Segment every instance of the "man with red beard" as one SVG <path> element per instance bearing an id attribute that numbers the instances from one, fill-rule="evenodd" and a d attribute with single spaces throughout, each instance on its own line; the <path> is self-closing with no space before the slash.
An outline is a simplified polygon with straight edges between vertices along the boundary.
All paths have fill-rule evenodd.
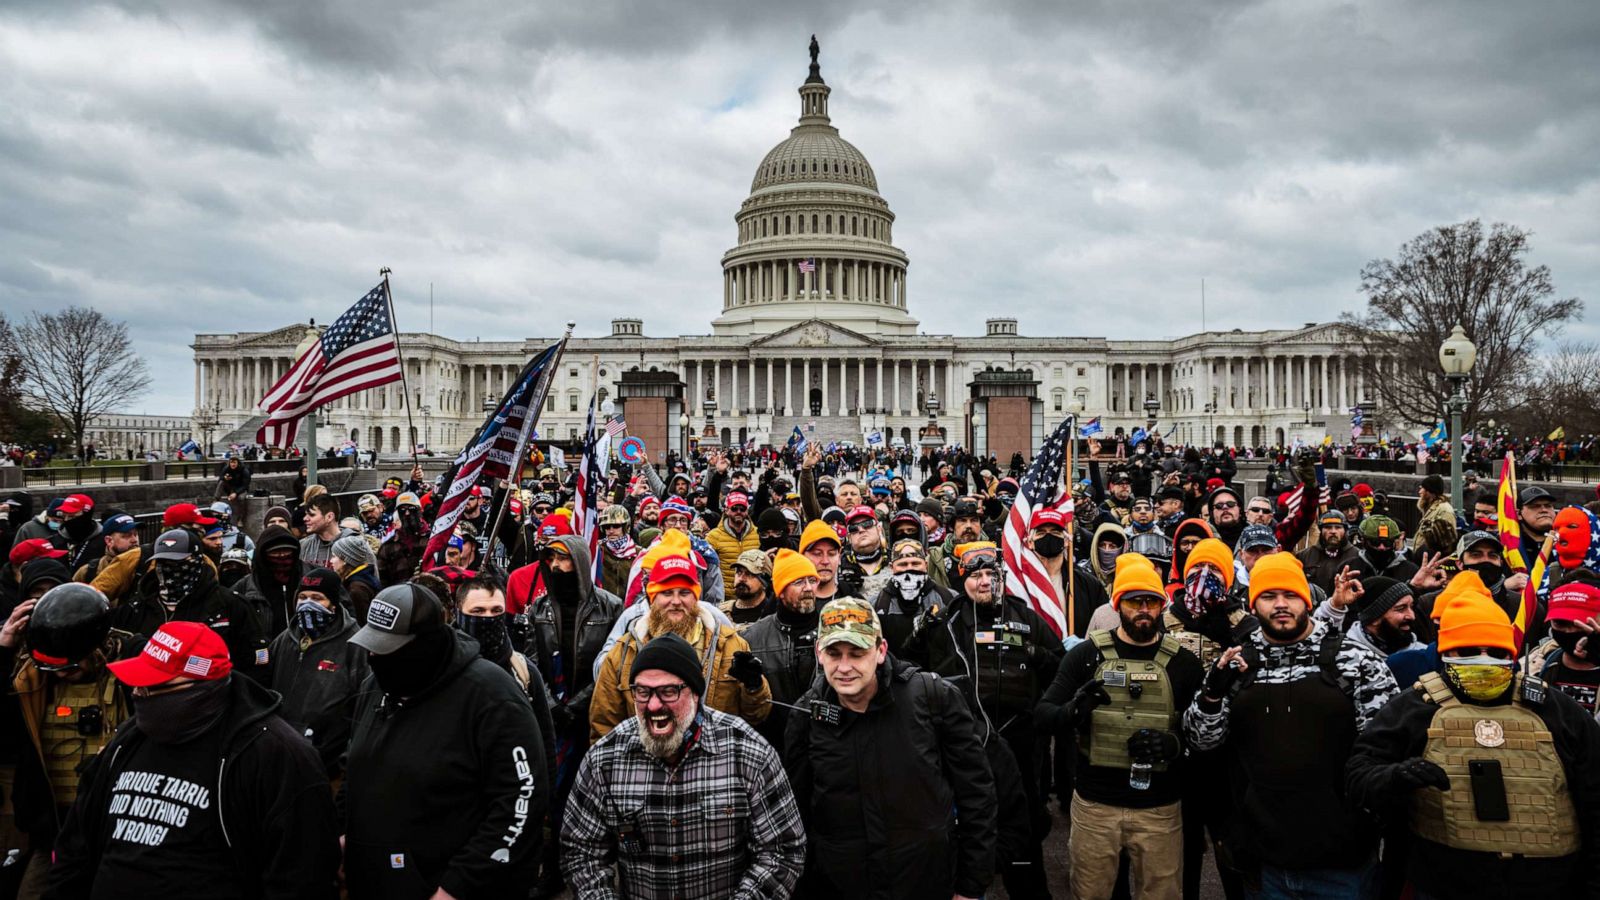
<path id="1" fill-rule="evenodd" d="M 649 606 L 647 613 L 637 617 L 607 653 L 595 683 L 590 705 L 590 740 L 594 743 L 634 713 L 633 700 L 630 690 L 632 668 L 645 644 L 662 634 L 673 633 L 686 640 L 698 654 L 705 683 L 702 700 L 707 707 L 744 718 L 751 726 L 759 726 L 770 713 L 770 694 L 761 663 L 734 627 L 719 622 L 700 602 L 701 584 L 697 567 L 685 556 L 668 556 L 654 562 L 646 589 Z"/>
<path id="2" fill-rule="evenodd" d="M 791 897 L 805 861 L 806 838 L 798 807 L 776 752 L 739 718 L 703 705 L 707 687 L 699 651 L 675 632 L 667 631 L 638 649 L 632 659 L 634 678 L 627 691 L 635 711 L 597 742 L 580 767 L 562 828 L 563 867 L 578 897 Z M 691 592 L 697 580 L 691 576 L 671 589 Z"/>

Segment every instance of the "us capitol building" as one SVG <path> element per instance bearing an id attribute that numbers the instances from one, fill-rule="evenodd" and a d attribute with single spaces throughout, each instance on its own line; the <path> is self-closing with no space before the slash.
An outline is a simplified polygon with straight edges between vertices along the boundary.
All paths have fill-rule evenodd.
<path id="1" fill-rule="evenodd" d="M 1028 455 L 1063 416 L 1100 417 L 1106 436 L 1156 421 L 1159 432 L 1183 443 L 1277 444 L 1349 435 L 1349 409 L 1369 398 L 1366 379 L 1395 367 L 1391 359 L 1369 368 L 1333 323 L 1264 331 L 1205 332 L 1173 340 L 1110 340 L 1100 337 L 1023 336 L 1016 318 L 988 318 L 982 336 L 926 334 L 910 311 L 909 258 L 893 241 L 897 221 L 866 157 L 835 128 L 813 38 L 810 74 L 801 86 L 799 123 L 758 163 L 748 197 L 736 213 L 737 243 L 722 256 L 721 309 L 708 334 L 652 338 L 640 318 L 616 318 L 607 337 L 574 336 L 553 382 L 538 428 L 544 440 L 577 439 L 594 385 L 615 404 L 654 461 L 689 440 L 709 444 L 783 444 L 797 425 L 813 440 L 866 440 L 881 433 L 885 443 L 954 442 L 1007 459 L 1014 449 Z M 559 336 L 549 335 L 506 341 L 463 342 L 425 333 L 402 334 L 416 433 L 411 438 L 398 384 L 348 397 L 323 410 L 319 444 L 351 441 L 382 454 L 406 453 L 413 440 L 446 455 L 456 453 L 528 359 Z M 297 323 L 274 331 L 195 335 L 195 416 L 214 430 L 217 443 L 252 442 L 261 418 L 254 405 L 290 365 L 308 327 Z"/>

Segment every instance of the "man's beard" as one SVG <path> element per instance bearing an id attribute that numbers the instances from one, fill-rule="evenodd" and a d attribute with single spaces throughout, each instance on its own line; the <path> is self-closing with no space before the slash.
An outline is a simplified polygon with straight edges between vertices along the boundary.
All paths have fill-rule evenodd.
<path id="1" fill-rule="evenodd" d="M 1262 618 L 1258 616 L 1262 631 L 1269 636 L 1282 641 L 1288 641 L 1298 638 L 1305 633 L 1310 619 L 1310 612 L 1308 610 L 1294 617 L 1292 623 L 1285 629 L 1277 625 L 1276 620 L 1270 617 Z"/>
<path id="2" fill-rule="evenodd" d="M 1119 611 L 1123 629 L 1130 639 L 1137 643 L 1144 643 L 1150 641 L 1156 636 L 1158 629 L 1158 624 L 1155 616 Z"/>
<path id="3" fill-rule="evenodd" d="M 740 582 L 734 583 L 733 590 L 734 597 L 739 600 L 751 600 L 761 595 L 761 588 L 756 585 L 752 585 L 747 582 Z"/>
<path id="4" fill-rule="evenodd" d="M 1346 540 L 1344 536 L 1341 536 L 1336 539 L 1331 539 L 1324 537 L 1321 542 L 1323 549 L 1332 554 L 1342 551 L 1345 546 Z"/>
<path id="5" fill-rule="evenodd" d="M 958 543 L 963 543 L 980 540 L 982 536 L 981 529 L 977 526 L 958 526 L 955 535 Z"/>
<path id="6" fill-rule="evenodd" d="M 1376 624 L 1375 642 L 1385 650 L 1392 653 L 1411 645 L 1411 632 L 1407 629 L 1395 625 L 1385 620 L 1380 619 Z"/>
<path id="7" fill-rule="evenodd" d="M 658 736 L 651 733 L 646 718 L 646 710 L 641 707 L 636 709 L 636 715 L 639 720 L 639 737 L 645 752 L 657 758 L 667 759 L 677 754 L 682 746 L 689 728 L 693 723 L 696 713 L 696 706 L 692 703 L 681 716 L 674 716 L 674 727 L 668 735 Z M 672 715 L 671 710 L 667 708 L 664 713 Z"/>
<path id="8" fill-rule="evenodd" d="M 687 639 L 692 631 L 697 620 L 693 614 L 687 615 L 678 620 L 674 620 L 666 616 L 665 608 L 652 605 L 649 610 L 647 624 L 649 633 L 652 637 L 667 633 L 674 633 Z"/>
<path id="9" fill-rule="evenodd" d="M 802 591 L 798 597 L 784 598 L 784 605 L 793 612 L 804 615 L 808 615 L 816 609 L 816 596 L 814 591 Z"/>

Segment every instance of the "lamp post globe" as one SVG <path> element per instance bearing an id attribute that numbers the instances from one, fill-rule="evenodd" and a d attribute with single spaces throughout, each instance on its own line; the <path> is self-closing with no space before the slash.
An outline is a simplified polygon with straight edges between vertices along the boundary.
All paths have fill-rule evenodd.
<path id="1" fill-rule="evenodd" d="M 1457 512 L 1461 512 L 1463 501 L 1461 420 L 1466 404 L 1464 386 L 1476 359 L 1476 347 L 1466 334 L 1459 322 L 1439 348 L 1439 362 L 1452 391 L 1446 403 L 1450 416 L 1451 482 L 1451 502 Z"/>

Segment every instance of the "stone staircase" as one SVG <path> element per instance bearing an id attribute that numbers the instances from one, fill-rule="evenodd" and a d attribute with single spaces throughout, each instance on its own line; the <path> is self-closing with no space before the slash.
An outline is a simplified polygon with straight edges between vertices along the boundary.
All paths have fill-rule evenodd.
<path id="1" fill-rule="evenodd" d="M 255 444 L 258 431 L 268 418 L 264 413 L 250 418 L 236 428 L 225 434 L 219 435 L 214 439 L 214 445 L 217 449 L 219 454 L 233 443 L 248 445 Z"/>
<path id="2" fill-rule="evenodd" d="M 772 420 L 771 438 L 774 445 L 780 447 L 786 444 L 797 425 L 808 442 L 817 442 L 824 446 L 830 442 L 850 441 L 863 446 L 865 441 L 859 416 L 774 416 Z M 808 425 L 815 421 L 815 430 L 808 429 Z"/>

